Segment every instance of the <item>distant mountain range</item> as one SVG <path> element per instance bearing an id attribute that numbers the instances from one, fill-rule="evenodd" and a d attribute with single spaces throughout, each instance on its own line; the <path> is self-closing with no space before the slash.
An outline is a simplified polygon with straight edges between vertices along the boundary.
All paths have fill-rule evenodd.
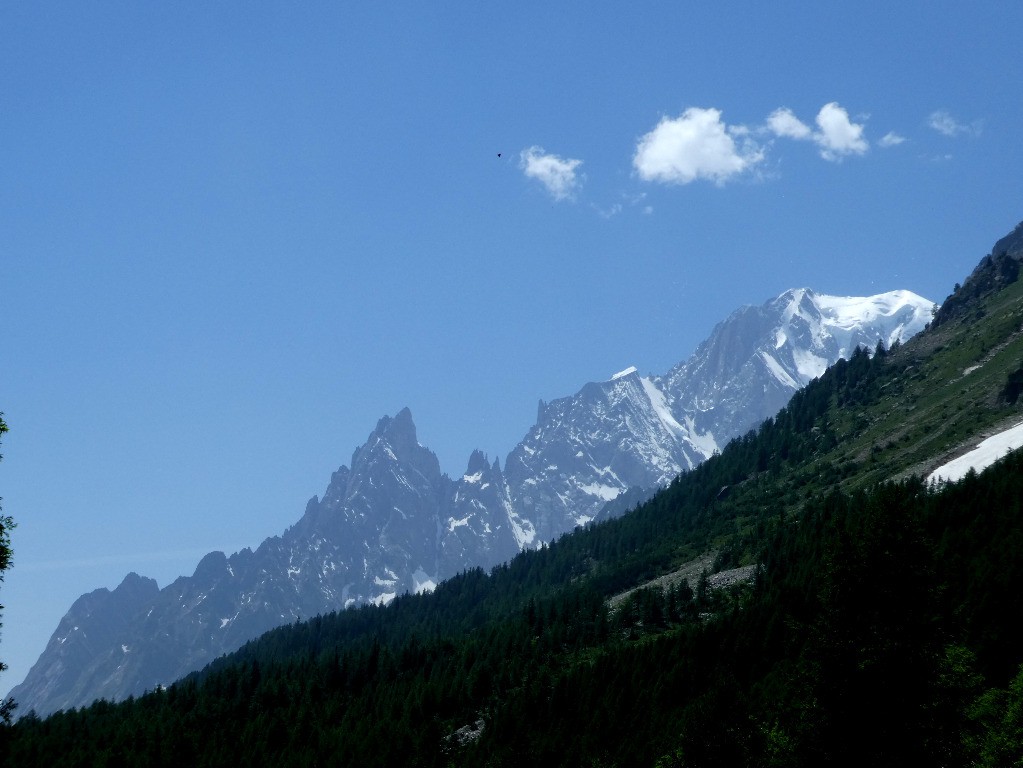
<path id="1" fill-rule="evenodd" d="M 409 409 L 381 419 L 362 447 L 331 478 L 322 498 L 311 498 L 297 523 L 279 536 L 229 556 L 217 551 L 204 556 L 191 577 L 182 577 L 161 590 L 154 581 L 131 573 L 115 590 L 98 589 L 78 599 L 64 617 L 25 680 L 12 691 L 22 714 L 34 710 L 41 715 L 104 698 L 118 700 L 170 682 L 276 626 L 360 603 L 387 603 L 400 593 L 430 590 L 440 581 L 472 566 L 490 567 L 596 519 L 619 514 L 778 411 L 798 389 L 861 346 L 890 345 L 914 335 L 932 319 L 934 303 L 904 290 L 863 298 L 840 298 L 795 288 L 757 307 L 745 306 L 720 323 L 691 357 L 662 376 L 645 377 L 630 367 L 601 382 L 588 383 L 573 396 L 539 404 L 536 423 L 501 465 L 475 450 L 458 480 L 442 474 L 435 454 L 419 444 Z"/>

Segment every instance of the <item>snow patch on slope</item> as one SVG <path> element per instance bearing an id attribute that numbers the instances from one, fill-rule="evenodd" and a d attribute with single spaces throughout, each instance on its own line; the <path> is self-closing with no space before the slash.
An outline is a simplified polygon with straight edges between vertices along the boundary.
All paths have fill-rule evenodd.
<path id="1" fill-rule="evenodd" d="M 612 375 L 610 380 L 613 381 L 637 372 L 637 369 L 634 365 L 629 367 Z"/>
<path id="2" fill-rule="evenodd" d="M 592 483 L 594 484 L 582 484 L 578 485 L 579 490 L 589 495 L 596 496 L 606 501 L 611 501 L 618 497 L 621 493 L 621 489 L 606 485 Z"/>
<path id="3" fill-rule="evenodd" d="M 640 381 L 653 409 L 655 414 L 661 422 L 669 431 L 679 435 L 685 434 L 686 430 L 673 416 L 666 402 L 664 394 L 649 378 L 641 377 Z"/>
<path id="4" fill-rule="evenodd" d="M 794 390 L 799 388 L 800 384 L 796 382 L 774 357 L 761 350 L 758 355 L 765 364 L 770 372 L 781 384 Z"/>
<path id="5" fill-rule="evenodd" d="M 685 416 L 685 422 L 688 438 L 692 445 L 701 453 L 705 456 L 709 457 L 715 452 L 721 450 L 712 432 L 698 433 L 692 416 Z"/>
<path id="6" fill-rule="evenodd" d="M 974 449 L 966 454 L 943 465 L 931 473 L 927 478 L 929 482 L 955 482 L 963 478 L 972 469 L 979 472 L 995 463 L 1010 451 L 1023 447 L 1023 422 L 984 440 Z"/>
<path id="7" fill-rule="evenodd" d="M 518 515 L 510 503 L 504 502 L 505 511 L 514 537 L 519 548 L 521 550 L 531 547 L 536 536 L 536 532 L 532 523 Z"/>
<path id="8" fill-rule="evenodd" d="M 426 592 L 431 592 L 436 588 L 437 584 L 435 578 L 427 574 L 420 565 L 413 574 L 413 593 L 418 594 Z"/>
<path id="9" fill-rule="evenodd" d="M 793 359 L 800 377 L 804 379 L 804 383 L 809 383 L 810 381 L 823 375 L 829 364 L 827 359 L 806 350 L 795 348 L 793 351 Z"/>

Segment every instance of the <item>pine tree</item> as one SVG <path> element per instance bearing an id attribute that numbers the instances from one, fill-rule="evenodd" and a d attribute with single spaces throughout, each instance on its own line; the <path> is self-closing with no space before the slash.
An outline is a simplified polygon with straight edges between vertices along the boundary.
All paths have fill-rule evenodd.
<path id="1" fill-rule="evenodd" d="M 4 572 L 11 566 L 10 530 L 16 526 L 11 517 L 3 515 L 0 508 L 0 582 L 3 582 Z M 0 727 L 10 724 L 12 714 L 16 706 L 14 699 L 9 698 L 0 703 Z M 8 431 L 8 427 L 3 418 L 4 413 L 0 412 L 0 438 Z M 0 673 L 8 667 L 0 659 Z M 4 607 L 0 603 L 0 613 Z"/>

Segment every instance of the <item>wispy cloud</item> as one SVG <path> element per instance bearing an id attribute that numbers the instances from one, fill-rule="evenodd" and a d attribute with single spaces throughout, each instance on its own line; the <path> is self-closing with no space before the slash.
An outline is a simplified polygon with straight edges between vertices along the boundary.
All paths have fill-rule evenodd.
<path id="1" fill-rule="evenodd" d="M 602 218 L 610 219 L 622 213 L 627 208 L 635 208 L 643 203 L 646 198 L 646 193 L 621 193 L 620 200 L 606 207 L 601 207 L 595 204 L 590 205 Z M 645 213 L 649 206 L 644 206 L 643 210 Z"/>
<path id="2" fill-rule="evenodd" d="M 654 129 L 639 140 L 633 159 L 633 166 L 642 180 L 674 184 L 687 184 L 700 179 L 712 181 L 719 185 L 736 176 L 752 169 L 763 159 L 763 150 L 749 138 L 748 130 L 741 126 L 727 126 L 721 119 L 720 109 L 692 107 L 676 118 L 663 118 Z"/>
<path id="3" fill-rule="evenodd" d="M 575 170 L 583 163 L 578 159 L 565 159 L 554 154 L 546 153 L 543 148 L 535 145 L 520 152 L 520 167 L 526 176 L 540 181 L 555 200 L 572 199 L 581 181 Z"/>
<path id="4" fill-rule="evenodd" d="M 904 143 L 906 138 L 894 132 L 889 132 L 879 140 L 878 145 L 883 148 L 889 148 Z"/>
<path id="5" fill-rule="evenodd" d="M 964 135 L 973 136 L 979 136 L 983 127 L 981 121 L 974 121 L 970 123 L 962 123 L 945 110 L 936 110 L 928 117 L 928 125 L 934 130 L 948 137 L 956 137 Z"/>
<path id="6" fill-rule="evenodd" d="M 623 205 L 620 203 L 615 203 L 604 209 L 595 205 L 593 207 L 600 216 L 605 219 L 610 219 L 620 214 L 623 210 Z"/>

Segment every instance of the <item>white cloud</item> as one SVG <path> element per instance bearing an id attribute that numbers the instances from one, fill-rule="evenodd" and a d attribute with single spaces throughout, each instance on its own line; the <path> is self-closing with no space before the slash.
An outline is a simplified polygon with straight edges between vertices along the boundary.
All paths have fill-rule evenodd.
<path id="1" fill-rule="evenodd" d="M 817 130 L 813 131 L 808 125 L 799 120 L 788 107 L 778 108 L 767 117 L 766 129 L 778 137 L 790 138 L 797 140 L 812 140 L 820 149 L 820 153 L 823 158 L 832 161 L 840 161 L 845 155 L 866 153 L 869 145 L 863 137 L 864 126 L 851 121 L 847 112 L 834 101 L 822 107 L 816 117 Z M 892 133 L 885 138 L 890 142 L 884 146 L 900 143 L 903 139 Z"/>
<path id="2" fill-rule="evenodd" d="M 564 159 L 556 155 L 546 153 L 542 147 L 532 146 L 520 152 L 520 167 L 526 176 L 540 181 L 555 200 L 571 199 L 581 182 L 575 171 L 583 162 L 577 159 Z"/>
<path id="3" fill-rule="evenodd" d="M 768 117 L 767 124 L 769 129 L 777 136 L 800 140 L 811 138 L 812 131 L 809 126 L 800 121 L 789 108 L 783 107 L 776 110 Z"/>
<path id="4" fill-rule="evenodd" d="M 648 195 L 644 192 L 637 193 L 623 192 L 619 194 L 620 200 L 611 204 L 610 206 L 603 208 L 595 204 L 590 205 L 602 218 L 610 219 L 622 213 L 628 208 L 633 209 L 641 205 L 645 200 Z"/>
<path id="5" fill-rule="evenodd" d="M 889 132 L 879 140 L 878 144 L 883 148 L 887 148 L 899 145 L 906 141 L 905 137 L 899 135 L 894 132 Z"/>
<path id="6" fill-rule="evenodd" d="M 643 180 L 677 184 L 687 184 L 698 179 L 708 179 L 720 185 L 729 179 L 754 167 L 763 159 L 763 151 L 747 136 L 748 130 L 742 127 L 728 127 L 721 120 L 721 111 L 712 108 L 706 109 L 692 107 L 677 118 L 663 118 L 654 129 L 640 139 L 633 160 L 634 167 Z M 742 139 L 742 147 L 736 145 L 735 137 Z"/>
<path id="7" fill-rule="evenodd" d="M 623 211 L 623 207 L 621 203 L 613 203 L 610 207 L 603 209 L 597 206 L 593 206 L 594 208 L 601 217 L 605 219 L 610 219 L 619 214 Z"/>
<path id="8" fill-rule="evenodd" d="M 823 106 L 816 117 L 816 123 L 819 129 L 813 137 L 820 148 L 822 158 L 832 161 L 839 161 L 845 156 L 851 154 L 864 154 L 868 148 L 868 143 L 863 137 L 864 126 L 850 121 L 848 113 L 834 101 Z"/>
<path id="9" fill-rule="evenodd" d="M 938 110 L 930 114 L 928 120 L 928 124 L 931 128 L 948 137 L 956 137 L 962 135 L 978 136 L 981 131 L 981 123 L 978 121 L 968 124 L 961 123 L 954 118 L 951 114 L 944 110 Z"/>

